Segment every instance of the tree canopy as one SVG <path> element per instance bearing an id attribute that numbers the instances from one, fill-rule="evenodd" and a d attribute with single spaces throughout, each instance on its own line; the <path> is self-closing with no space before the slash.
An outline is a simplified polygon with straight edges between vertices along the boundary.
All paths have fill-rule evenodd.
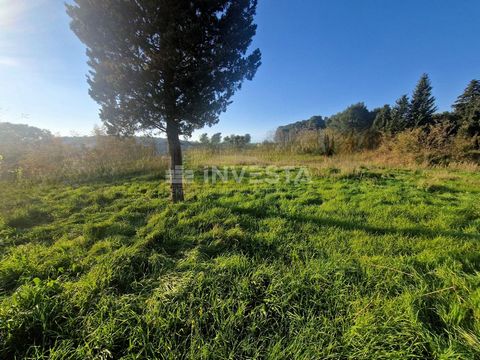
<path id="1" fill-rule="evenodd" d="M 251 143 L 251 135 L 249 134 L 241 135 L 237 135 L 231 134 L 233 135 L 227 136 L 224 139 L 224 144 L 229 145 L 227 146 L 242 147 Z"/>
<path id="2" fill-rule="evenodd" d="M 372 126 L 375 130 L 383 132 L 391 133 L 392 119 L 392 111 L 391 106 L 387 104 L 383 106 L 385 107 L 380 108 L 377 113 Z"/>
<path id="3" fill-rule="evenodd" d="M 24 146 L 29 144 L 33 144 L 44 141 L 49 140 L 53 137 L 52 133 L 50 131 L 27 125 L 23 124 L 15 124 L 4 122 L 0 124 L 0 144 L 5 145 L 9 144 L 22 145 Z"/>
<path id="4" fill-rule="evenodd" d="M 460 128 L 462 132 L 469 136 L 475 136 L 480 134 L 480 81 L 476 80 L 472 80 L 464 91 L 464 93 L 459 96 L 453 106 L 455 114 L 458 118 Z"/>
<path id="5" fill-rule="evenodd" d="M 159 130 L 167 133 L 173 171 L 183 163 L 178 135 L 191 135 L 192 131 L 218 122 L 220 114 L 226 110 L 232 96 L 241 86 L 244 79 L 252 80 L 259 66 L 262 53 L 257 49 L 247 53 L 257 29 L 253 21 L 258 0 L 222 0 L 202 1 L 180 0 L 75 0 L 72 5 L 67 5 L 67 11 L 71 18 L 71 28 L 86 46 L 91 70 L 89 76 L 90 94 L 101 106 L 100 116 L 111 134 L 132 134 L 140 130 Z M 176 200 L 184 199 L 180 176 L 176 176 L 176 181 L 172 181 L 172 197 Z"/>
<path id="6" fill-rule="evenodd" d="M 307 120 L 303 120 L 290 124 L 283 126 L 278 127 L 275 133 L 275 142 L 284 142 L 289 141 L 295 137 L 299 132 L 306 130 L 316 130 L 323 129 L 327 126 L 325 120 L 322 116 L 316 115 Z"/>
<path id="7" fill-rule="evenodd" d="M 342 133 L 344 133 L 368 130 L 372 125 L 376 114 L 369 111 L 363 102 L 361 102 L 350 106 L 345 110 L 334 115 L 329 118 L 327 122 L 327 126 Z"/>
<path id="8" fill-rule="evenodd" d="M 413 122 L 409 121 L 411 120 L 409 116 L 410 108 L 410 103 L 408 95 L 404 94 L 396 102 L 392 109 L 391 116 L 391 120 L 390 131 L 393 133 L 397 133 L 406 129 L 414 126 Z"/>
<path id="9" fill-rule="evenodd" d="M 410 105 L 410 109 L 409 114 L 410 122 L 414 124 L 415 127 L 421 127 L 433 124 L 433 116 L 438 108 L 435 105 L 435 99 L 432 93 L 432 88 L 430 80 L 427 74 L 423 74 L 420 79 L 414 91 Z"/>
<path id="10" fill-rule="evenodd" d="M 24 152 L 26 148 L 34 148 L 40 144 L 53 140 L 53 136 L 50 131 L 23 124 L 15 124 L 4 122 L 0 124 L 0 155 L 4 161 L 14 161 L 20 154 Z"/>

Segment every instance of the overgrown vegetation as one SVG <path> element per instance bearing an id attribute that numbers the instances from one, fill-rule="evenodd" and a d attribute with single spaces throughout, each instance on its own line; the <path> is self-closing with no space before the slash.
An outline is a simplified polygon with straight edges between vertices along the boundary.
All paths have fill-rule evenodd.
<path id="1" fill-rule="evenodd" d="M 286 126 L 279 127 L 275 134 L 275 143 L 283 150 L 295 153 L 332 155 L 337 154 L 345 154 L 380 149 L 380 153 L 391 151 L 391 155 L 413 159 L 418 163 L 424 163 L 432 165 L 446 165 L 453 162 L 478 162 L 480 158 L 480 81 L 472 80 L 453 106 L 453 112 L 436 113 L 437 109 L 432 92 L 432 86 L 426 73 L 420 79 L 414 91 L 411 99 L 406 95 L 401 96 L 392 107 L 387 104 L 371 111 L 362 103 L 354 104 L 343 111 L 328 118 L 318 116 Z"/>
<path id="2" fill-rule="evenodd" d="M 371 111 L 362 101 L 328 117 L 317 116 L 277 128 L 274 138 L 254 145 L 250 135 L 201 134 L 199 142 L 187 150 L 179 136 L 190 137 L 195 131 L 216 124 L 245 80 L 252 80 L 261 64 L 261 50 L 252 48 L 257 0 L 223 0 L 207 1 L 173 0 L 152 1 L 74 0 L 66 4 L 72 31 L 87 48 L 89 94 L 99 104 L 104 130 L 97 129 L 92 143 L 67 142 L 46 130 L 0 122 L 0 359 L 480 359 L 480 82 L 473 79 L 448 112 L 439 113 L 429 77 L 423 74 L 412 93 Z M 4 20 L 17 26 L 31 25 L 22 8 L 10 7 Z M 168 164 L 151 135 L 163 131 L 170 158 Z M 294 57 L 309 55 L 287 41 Z M 9 56 L 2 65 L 17 65 L 17 56 Z M 329 61 L 343 56 L 325 51 Z M 295 42 L 312 43 L 295 33 Z M 25 47 L 32 41 L 15 41 Z"/>
<path id="3" fill-rule="evenodd" d="M 152 176 L 68 185 L 22 187 L 5 184 L 0 190 L 0 234 L 2 251 L 0 257 L 0 358 L 66 359 L 208 358 L 349 358 L 353 359 L 396 358 L 477 359 L 480 355 L 480 208 L 478 202 L 480 179 L 478 173 L 436 170 L 386 170 L 332 166 L 318 170 L 310 183 L 259 184 L 228 182 L 214 185 L 201 182 L 203 171 L 197 172 L 197 181 L 188 185 L 187 200 L 179 205 L 168 202 L 169 185 Z"/>
<path id="4" fill-rule="evenodd" d="M 227 156 L 266 158 L 271 159 L 279 156 L 286 160 L 293 155 L 322 155 L 356 159 L 368 157 L 370 163 L 393 166 L 404 165 L 471 167 L 480 164 L 480 82 L 473 79 L 455 103 L 452 112 L 437 113 L 429 79 L 425 74 L 420 80 L 410 101 L 407 95 L 401 96 L 393 107 L 389 105 L 371 111 L 362 103 L 354 104 L 343 111 L 328 118 L 317 116 L 278 128 L 273 141 L 266 141 L 261 144 L 251 144 L 251 135 L 232 135 L 222 138 L 221 132 L 208 137 L 207 133 L 201 135 L 198 143 L 184 143 L 182 147 L 197 158 Z M 105 131 L 97 129 L 94 146 L 78 146 L 67 144 L 47 131 L 24 125 L 0 123 L 0 179 L 52 182 L 111 177 L 155 171 L 165 172 L 168 165 L 167 160 L 159 154 L 154 143 L 147 138 L 107 136 Z"/>
<path id="5" fill-rule="evenodd" d="M 153 139 L 145 138 L 124 138 L 107 136 L 102 129 L 95 129 L 94 145 L 88 146 L 80 142 L 69 144 L 58 137 L 53 136 L 49 131 L 23 125 L 4 123 L 0 123 L 0 181 L 7 181 L 15 183 L 49 183 L 86 181 L 96 179 L 112 179 L 116 177 L 155 171 L 164 173 L 168 166 L 168 160 L 157 151 Z"/>

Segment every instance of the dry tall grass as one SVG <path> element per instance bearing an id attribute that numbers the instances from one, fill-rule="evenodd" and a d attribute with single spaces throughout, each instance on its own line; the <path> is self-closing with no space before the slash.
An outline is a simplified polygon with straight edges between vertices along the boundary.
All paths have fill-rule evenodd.
<path id="1" fill-rule="evenodd" d="M 418 149 L 414 152 L 404 151 L 410 146 L 401 144 L 396 148 L 391 148 L 390 144 L 385 144 L 378 149 L 349 153 L 342 153 L 331 156 L 308 154 L 300 154 L 277 147 L 272 144 L 265 144 L 239 150 L 225 149 L 215 151 L 199 148 L 191 149 L 186 153 L 187 165 L 194 168 L 205 166 L 267 166 L 271 165 L 280 167 L 285 166 L 299 167 L 304 166 L 308 167 L 313 174 L 320 175 L 336 173 L 341 174 L 349 174 L 357 172 L 362 168 L 377 169 L 408 169 L 412 170 L 441 169 L 473 172 L 480 170 L 480 165 L 472 161 L 450 161 L 449 163 L 433 164 L 427 161 L 427 157 L 420 161 Z"/>
<path id="2" fill-rule="evenodd" d="M 234 149 L 222 147 L 215 149 L 198 148 L 188 152 L 189 163 L 194 166 L 258 165 L 295 166 L 307 166 L 318 173 L 335 169 L 347 172 L 351 172 L 363 167 L 423 169 L 436 168 L 444 168 L 452 170 L 478 171 L 480 166 L 480 152 L 478 148 L 479 138 L 466 138 L 460 134 L 456 135 L 451 123 L 440 123 L 426 128 L 418 128 L 404 131 L 394 136 L 373 131 L 369 131 L 356 134 L 341 134 L 330 129 L 301 131 L 288 141 L 276 144 L 268 143 L 241 149 Z"/>
<path id="3" fill-rule="evenodd" d="M 135 138 L 127 138 L 123 139 L 101 135 L 97 135 L 94 147 L 78 146 L 67 145 L 58 138 L 54 138 L 50 141 L 40 144 L 33 148 L 28 148 L 23 151 L 17 152 L 17 157 L 13 159 L 6 156 L 3 164 L 0 168 L 0 179 L 17 182 L 27 181 L 38 182 L 78 181 L 102 178 L 108 178 L 132 174 L 155 172 L 165 172 L 168 167 L 168 158 L 157 154 L 153 145 L 139 143 Z"/>

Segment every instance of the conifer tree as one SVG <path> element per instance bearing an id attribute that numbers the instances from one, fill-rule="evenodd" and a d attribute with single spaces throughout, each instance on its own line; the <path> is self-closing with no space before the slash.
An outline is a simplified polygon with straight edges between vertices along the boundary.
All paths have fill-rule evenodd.
<path id="1" fill-rule="evenodd" d="M 420 79 L 414 91 L 410 105 L 409 117 L 410 122 L 416 127 L 422 127 L 429 125 L 433 123 L 433 116 L 437 109 L 435 105 L 435 99 L 432 93 L 432 88 L 430 80 L 427 74 L 423 74 Z"/>
<path id="2" fill-rule="evenodd" d="M 455 115 L 456 115 L 459 121 L 460 131 L 469 136 L 475 136 L 480 134 L 480 81 L 476 80 L 472 80 L 467 87 L 462 95 L 460 95 L 453 106 Z"/>
<path id="3" fill-rule="evenodd" d="M 393 134 L 400 132 L 408 128 L 413 127 L 413 125 L 409 120 L 410 103 L 409 99 L 407 95 L 404 95 L 398 99 L 391 112 L 391 123 L 389 127 L 390 132 Z"/>
<path id="4" fill-rule="evenodd" d="M 385 133 L 391 133 L 392 117 L 392 111 L 391 106 L 387 104 L 380 108 L 377 113 L 373 124 L 373 128 L 378 131 Z"/>
<path id="5" fill-rule="evenodd" d="M 171 163 L 171 190 L 174 203 L 183 199 L 182 172 L 177 170 L 183 164 L 179 135 L 190 136 L 194 130 L 217 123 L 220 114 L 226 110 L 232 96 L 241 86 L 244 79 L 252 80 L 260 64 L 261 54 L 258 49 L 247 53 L 257 29 L 253 21 L 258 0 L 213 0 L 209 1 L 177 0 L 76 0 L 66 8 L 71 20 L 71 28 L 86 46 L 91 70 L 89 78 L 90 94 L 101 106 L 100 116 L 111 134 L 130 135 L 137 131 L 158 130 L 167 134 Z"/>

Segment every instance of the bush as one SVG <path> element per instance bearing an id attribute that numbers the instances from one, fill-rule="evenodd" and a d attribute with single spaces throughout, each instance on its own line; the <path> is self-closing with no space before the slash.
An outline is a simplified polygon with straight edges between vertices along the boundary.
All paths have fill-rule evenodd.
<path id="1" fill-rule="evenodd" d="M 457 161 L 464 162 L 462 161 L 480 163 L 480 147 L 479 149 L 480 136 L 468 137 L 460 135 L 454 139 L 453 144 L 453 151 L 454 157 Z"/>
<path id="2" fill-rule="evenodd" d="M 316 154 L 330 156 L 337 154 L 349 154 L 365 150 L 371 150 L 377 148 L 381 138 L 379 133 L 372 131 L 363 131 L 356 133 L 342 133 L 329 128 L 318 130 L 303 130 L 298 132 L 288 140 L 279 144 L 280 148 L 298 154 Z"/>
<path id="3" fill-rule="evenodd" d="M 471 139 L 467 140 L 458 136 L 454 136 L 451 132 L 450 124 L 444 123 L 438 124 L 423 128 L 417 128 L 404 131 L 392 137 L 387 137 L 383 139 L 382 144 L 379 149 L 379 153 L 388 154 L 393 158 L 402 159 L 402 163 L 408 163 L 425 164 L 429 166 L 447 165 L 453 162 L 461 162 L 475 160 L 474 152 L 468 152 L 471 147 Z"/>

